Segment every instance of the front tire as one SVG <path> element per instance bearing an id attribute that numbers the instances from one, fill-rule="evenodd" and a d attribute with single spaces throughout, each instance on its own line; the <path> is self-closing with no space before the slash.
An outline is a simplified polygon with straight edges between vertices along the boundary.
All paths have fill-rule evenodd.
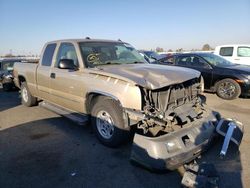
<path id="1" fill-rule="evenodd" d="M 218 96 L 223 99 L 227 100 L 231 100 L 235 99 L 239 97 L 241 93 L 241 88 L 240 86 L 235 80 L 231 79 L 224 79 L 216 83 L 216 92 L 217 96 Z"/>
<path id="2" fill-rule="evenodd" d="M 37 104 L 37 98 L 33 97 L 29 91 L 28 86 L 27 88 L 27 84 L 26 82 L 22 82 L 21 87 L 21 103 L 26 106 L 29 107 L 33 106 Z"/>
<path id="3" fill-rule="evenodd" d="M 128 141 L 129 135 L 129 131 L 124 130 L 119 128 L 120 127 L 124 127 L 125 123 L 123 117 L 123 111 L 119 104 L 115 101 L 109 98 L 102 97 L 98 97 L 94 102 L 91 112 L 91 123 L 98 139 L 101 143 L 109 147 L 116 147 L 127 141 Z"/>

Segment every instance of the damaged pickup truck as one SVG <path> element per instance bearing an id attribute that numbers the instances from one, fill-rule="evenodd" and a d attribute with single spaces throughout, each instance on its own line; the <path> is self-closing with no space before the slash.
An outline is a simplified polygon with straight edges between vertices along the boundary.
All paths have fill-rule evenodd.
<path id="1" fill-rule="evenodd" d="M 140 54 L 129 44 L 121 41 L 97 40 L 87 38 L 85 39 L 52 41 L 46 44 L 43 50 L 39 64 L 17 63 L 14 67 L 14 82 L 21 90 L 22 105 L 33 106 L 39 102 L 44 106 L 69 117 L 73 117 L 83 123 L 90 121 L 100 142 L 110 147 L 115 147 L 127 141 L 132 129 L 135 134 L 131 155 L 132 159 L 154 169 L 176 169 L 181 165 L 194 159 L 208 147 L 216 133 L 216 126 L 224 122 L 218 113 L 210 111 L 206 106 L 202 92 L 201 76 L 200 72 L 187 68 L 167 66 L 148 64 Z"/>

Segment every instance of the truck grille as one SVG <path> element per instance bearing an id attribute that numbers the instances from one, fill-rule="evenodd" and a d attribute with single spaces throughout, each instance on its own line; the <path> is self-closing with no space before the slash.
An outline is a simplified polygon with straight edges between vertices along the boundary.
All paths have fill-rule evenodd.
<path id="1" fill-rule="evenodd" d="M 148 91 L 148 95 L 150 103 L 156 109 L 159 111 L 164 112 L 170 110 L 187 103 L 193 102 L 197 100 L 197 95 L 200 94 L 201 89 L 201 85 L 200 84 L 199 79 L 195 78 L 196 79 L 189 80 L 182 83 L 155 90 Z"/>

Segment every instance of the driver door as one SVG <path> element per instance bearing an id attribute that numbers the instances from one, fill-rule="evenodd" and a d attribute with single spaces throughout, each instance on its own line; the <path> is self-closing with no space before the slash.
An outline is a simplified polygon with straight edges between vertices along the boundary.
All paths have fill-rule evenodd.
<path id="1" fill-rule="evenodd" d="M 75 48 L 73 44 L 71 43 L 61 43 L 59 49 L 57 53 L 56 60 L 54 67 L 51 68 L 50 78 L 51 82 L 51 101 L 58 105 L 63 107 L 74 111 L 81 112 L 83 108 L 83 99 L 81 87 L 81 78 L 80 71 L 78 70 L 60 69 L 59 66 L 59 61 L 62 59 L 72 59 L 77 67 L 79 67 L 78 60 Z"/>
<path id="2" fill-rule="evenodd" d="M 200 71 L 204 80 L 204 84 L 205 90 L 210 90 L 213 78 L 213 68 L 202 58 L 198 56 L 194 56 L 192 59 L 192 64 L 191 62 L 192 68 L 193 68 Z"/>

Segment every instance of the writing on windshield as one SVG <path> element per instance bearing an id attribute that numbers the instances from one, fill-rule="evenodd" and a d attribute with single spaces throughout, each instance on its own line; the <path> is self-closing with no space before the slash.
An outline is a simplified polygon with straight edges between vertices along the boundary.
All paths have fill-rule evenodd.
<path id="1" fill-rule="evenodd" d="M 83 59 L 86 65 L 90 67 L 94 67 L 99 65 L 120 64 L 142 63 L 146 63 L 144 57 L 139 54 L 132 46 L 126 43 L 104 42 L 82 42 L 81 44 L 80 42 L 80 47 Z"/>

